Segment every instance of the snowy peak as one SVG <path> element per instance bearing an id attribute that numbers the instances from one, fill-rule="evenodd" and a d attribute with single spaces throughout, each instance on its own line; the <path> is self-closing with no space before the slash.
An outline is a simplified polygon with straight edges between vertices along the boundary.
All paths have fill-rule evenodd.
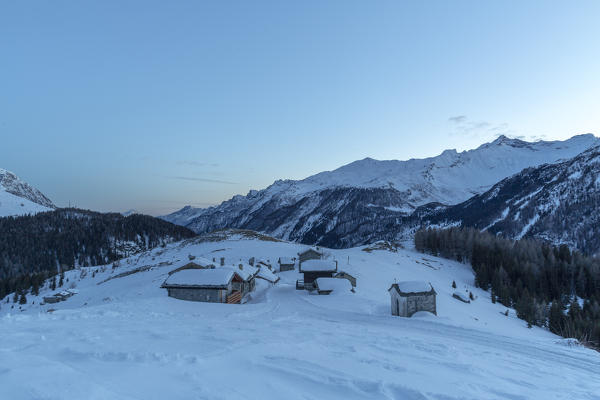
<path id="1" fill-rule="evenodd" d="M 476 149 L 458 153 L 456 150 L 446 150 L 438 156 L 422 159 L 411 159 L 406 161 L 392 160 L 381 161 L 368 158 L 345 165 L 333 171 L 323 172 L 295 183 L 308 191 L 315 187 L 331 186 L 354 187 L 375 187 L 380 188 L 393 187 L 399 190 L 418 190 L 411 200 L 415 206 L 434 201 L 451 204 L 466 200 L 472 193 L 481 191 L 481 187 L 489 187 L 502 179 L 528 167 L 569 159 L 591 147 L 600 144 L 600 139 L 590 134 L 576 136 L 565 141 L 549 141 L 527 142 L 502 136 L 490 143 L 485 144 Z M 430 183 L 432 187 L 428 188 L 426 196 L 418 196 L 419 189 Z"/>
<path id="2" fill-rule="evenodd" d="M 38 190 L 27 183 L 21 180 L 18 176 L 11 172 L 0 168 L 0 216 L 21 215 L 46 211 L 56 208 L 52 201 Z"/>
<path id="3" fill-rule="evenodd" d="M 450 206 L 461 203 L 489 189 L 498 182 L 527 168 L 560 162 L 571 158 L 594 146 L 600 145 L 600 139 L 588 133 L 563 141 L 549 141 L 527 142 L 502 136 L 475 149 L 466 151 L 447 150 L 435 157 L 402 161 L 366 158 L 353 162 L 331 171 L 322 172 L 302 180 L 278 180 L 264 190 L 250 192 L 245 196 L 238 195 L 218 206 L 202 209 L 188 207 L 162 218 L 171 222 L 185 226 L 199 233 L 209 232 L 216 229 L 233 228 L 254 229 L 283 239 L 334 247 L 342 247 L 364 243 L 377 238 L 371 236 L 392 229 L 395 223 L 390 222 L 387 228 L 380 223 L 387 218 L 391 221 L 409 216 L 420 207 L 430 204 Z"/>
<path id="4" fill-rule="evenodd" d="M 568 160 L 554 164 L 547 164 L 534 168 L 530 168 L 503 180 L 484 193 L 474 197 L 465 202 L 441 211 L 429 218 L 428 224 L 443 225 L 461 224 L 516 239 L 532 237 L 555 244 L 566 244 L 585 253 L 595 255 L 600 254 L 600 219 L 595 211 L 600 203 L 600 146 L 595 146 Z"/>

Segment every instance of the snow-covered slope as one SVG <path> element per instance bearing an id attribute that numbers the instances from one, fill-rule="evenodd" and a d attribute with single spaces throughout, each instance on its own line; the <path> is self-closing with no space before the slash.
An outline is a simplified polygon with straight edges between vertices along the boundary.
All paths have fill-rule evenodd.
<path id="1" fill-rule="evenodd" d="M 281 256 L 295 256 L 303 245 L 273 241 L 259 235 L 217 235 L 169 245 L 122 261 L 119 266 L 91 267 L 66 273 L 65 286 L 75 286 L 79 293 L 61 303 L 40 306 L 41 296 L 51 293 L 44 288 L 39 296 L 28 296 L 28 303 L 21 307 L 0 301 L 0 392 L 12 400 L 48 398 L 57 399 L 263 399 L 595 399 L 600 391 L 598 353 L 576 346 L 537 327 L 530 329 L 510 311 L 508 318 L 502 314 L 507 309 L 490 301 L 488 293 L 474 287 L 470 266 L 405 250 L 365 252 L 360 248 L 326 251 L 326 256 L 338 260 L 340 268 L 357 277 L 357 292 L 319 296 L 295 290 L 296 271 L 280 272 L 281 281 L 273 287 L 261 280 L 248 303 L 240 305 L 188 302 L 169 298 L 160 286 L 170 271 L 188 261 L 188 256 L 225 258 L 227 265 L 253 257 L 274 260 Z M 394 281 L 424 280 L 431 283 L 437 292 L 438 316 L 427 315 L 404 318 L 391 316 L 387 290 Z M 468 305 L 453 298 L 452 280 L 465 295 L 471 290 L 477 299 Z"/>
<path id="2" fill-rule="evenodd" d="M 494 185 L 490 190 L 463 203 L 444 210 L 429 218 L 429 222 L 437 224 L 460 224 L 486 230 L 516 239 L 527 236 L 549 241 L 555 244 L 565 244 L 589 254 L 600 254 L 600 217 L 597 212 L 600 208 L 600 147 L 594 147 L 565 162 L 527 169 Z"/>
<path id="3" fill-rule="evenodd" d="M 262 191 L 251 191 L 245 196 L 238 195 L 218 206 L 205 209 L 188 207 L 162 218 L 171 222 L 186 226 L 199 233 L 230 227 L 258 230 L 281 238 L 336 247 L 341 247 L 367 242 L 372 239 L 368 234 L 385 228 L 377 225 L 378 221 L 408 216 L 418 207 L 428 203 L 456 204 L 485 191 L 497 182 L 526 168 L 568 159 L 595 145 L 600 144 L 600 139 L 589 134 L 577 136 L 565 141 L 527 143 L 520 140 L 501 137 L 476 149 L 459 153 L 450 149 L 435 157 L 422 159 L 379 161 L 367 158 L 328 172 L 323 172 L 300 181 L 278 181 Z"/>
<path id="4" fill-rule="evenodd" d="M 54 204 L 44 195 L 40 191 L 23 181 L 11 172 L 0 168 L 0 217 L 29 214 L 33 214 L 39 212 L 51 210 L 55 208 Z"/>

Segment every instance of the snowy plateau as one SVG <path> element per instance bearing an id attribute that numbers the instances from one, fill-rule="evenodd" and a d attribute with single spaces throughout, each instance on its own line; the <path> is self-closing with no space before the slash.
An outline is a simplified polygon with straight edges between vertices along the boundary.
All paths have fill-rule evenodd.
<path id="1" fill-rule="evenodd" d="M 474 287 L 474 275 L 469 265 L 417 253 L 408 244 L 396 251 L 359 247 L 340 250 L 324 249 L 325 257 L 338 261 L 339 268 L 357 277 L 356 293 L 346 292 L 322 296 L 295 289 L 295 281 L 301 277 L 297 271 L 279 272 L 280 281 L 274 285 L 261 280 L 244 304 L 221 304 L 183 301 L 168 297 L 161 285 L 171 271 L 189 261 L 189 256 L 224 259 L 228 265 L 254 257 L 274 261 L 281 257 L 295 257 L 305 246 L 235 231 L 177 242 L 124 259 L 117 265 L 89 267 L 66 272 L 64 289 L 73 287 L 76 294 L 60 303 L 39 305 L 51 292 L 46 284 L 38 296 L 28 295 L 27 304 L 20 306 L 7 297 L 0 304 L 0 398 L 13 400 L 30 399 L 359 399 L 600 399 L 600 358 L 598 353 L 536 327 L 528 329 L 512 310 L 491 302 L 489 293 Z M 409 318 L 391 317 L 388 290 L 393 282 L 416 280 L 430 282 L 437 292 L 437 316 L 425 312 Z M 451 297 L 456 290 L 476 298 L 468 304 Z"/>

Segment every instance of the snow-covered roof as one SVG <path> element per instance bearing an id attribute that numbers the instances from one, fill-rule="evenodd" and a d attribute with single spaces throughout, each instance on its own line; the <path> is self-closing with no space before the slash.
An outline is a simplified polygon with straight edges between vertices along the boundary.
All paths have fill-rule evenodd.
<path id="1" fill-rule="evenodd" d="M 218 264 L 211 260 L 203 257 L 196 257 L 190 262 L 197 264 L 201 266 L 206 266 L 215 265 L 215 266 Z"/>
<path id="2" fill-rule="evenodd" d="M 290 257 L 280 257 L 279 259 L 279 263 L 283 265 L 291 265 L 295 264 L 295 261 Z"/>
<path id="3" fill-rule="evenodd" d="M 268 281 L 269 282 L 274 283 L 278 281 L 280 279 L 274 273 L 267 268 L 261 268 L 258 273 L 256 277 L 261 278 Z"/>
<path id="4" fill-rule="evenodd" d="M 258 272 L 259 268 L 249 265 L 249 264 L 239 263 L 238 265 L 232 266 L 223 266 L 222 268 L 228 269 L 234 272 L 240 276 L 243 280 L 248 280 L 255 276 Z M 239 264 L 243 265 L 242 266 L 242 269 L 239 268 Z"/>
<path id="5" fill-rule="evenodd" d="M 468 303 L 470 303 L 470 300 L 468 295 L 459 291 L 454 291 L 453 293 L 453 297 L 457 298 L 462 301 Z"/>
<path id="6" fill-rule="evenodd" d="M 222 287 L 227 286 L 232 279 L 234 274 L 233 270 L 228 268 L 219 268 L 215 269 L 190 269 L 179 271 L 168 277 L 163 286 L 180 286 L 203 287 Z"/>
<path id="7" fill-rule="evenodd" d="M 313 248 L 309 248 L 297 253 L 300 255 L 310 252 L 314 252 L 322 255 L 323 253 L 323 252 L 317 249 Z"/>
<path id="8" fill-rule="evenodd" d="M 400 282 L 393 284 L 391 288 L 397 288 L 398 292 L 407 294 L 410 293 L 425 293 L 433 291 L 433 288 L 430 283 L 423 281 L 403 281 L 405 282 Z"/>
<path id="9" fill-rule="evenodd" d="M 332 260 L 308 260 L 301 263 L 300 268 L 300 272 L 333 271 L 337 271 L 337 263 Z"/>
<path id="10" fill-rule="evenodd" d="M 335 278 L 318 278 L 315 280 L 318 290 L 322 290 L 329 291 L 329 290 L 341 292 L 342 291 L 351 291 L 352 287 L 351 283 L 347 279 Z"/>

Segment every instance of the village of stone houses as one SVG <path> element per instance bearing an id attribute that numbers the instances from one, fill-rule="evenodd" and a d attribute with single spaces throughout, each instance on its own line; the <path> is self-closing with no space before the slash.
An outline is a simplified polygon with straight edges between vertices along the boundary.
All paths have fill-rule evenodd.
<path id="1" fill-rule="evenodd" d="M 47 398 L 44 393 L 56 393 L 56 398 L 99 399 L 270 399 L 372 399 L 511 399 L 534 398 L 598 399 L 598 382 L 585 378 L 598 367 L 597 354 L 518 319 L 514 310 L 489 301 L 489 292 L 476 288 L 470 265 L 418 253 L 411 243 L 378 242 L 367 246 L 338 250 L 287 242 L 251 231 L 225 230 L 170 244 L 105 265 L 65 271 L 61 288 L 44 287 L 24 305 L 1 304 L 0 333 L 3 348 L 20 348 L 20 352 L 4 352 L 0 375 L 10 376 L 10 382 L 28 381 L 29 393 L 12 390 L 10 399 Z"/>

